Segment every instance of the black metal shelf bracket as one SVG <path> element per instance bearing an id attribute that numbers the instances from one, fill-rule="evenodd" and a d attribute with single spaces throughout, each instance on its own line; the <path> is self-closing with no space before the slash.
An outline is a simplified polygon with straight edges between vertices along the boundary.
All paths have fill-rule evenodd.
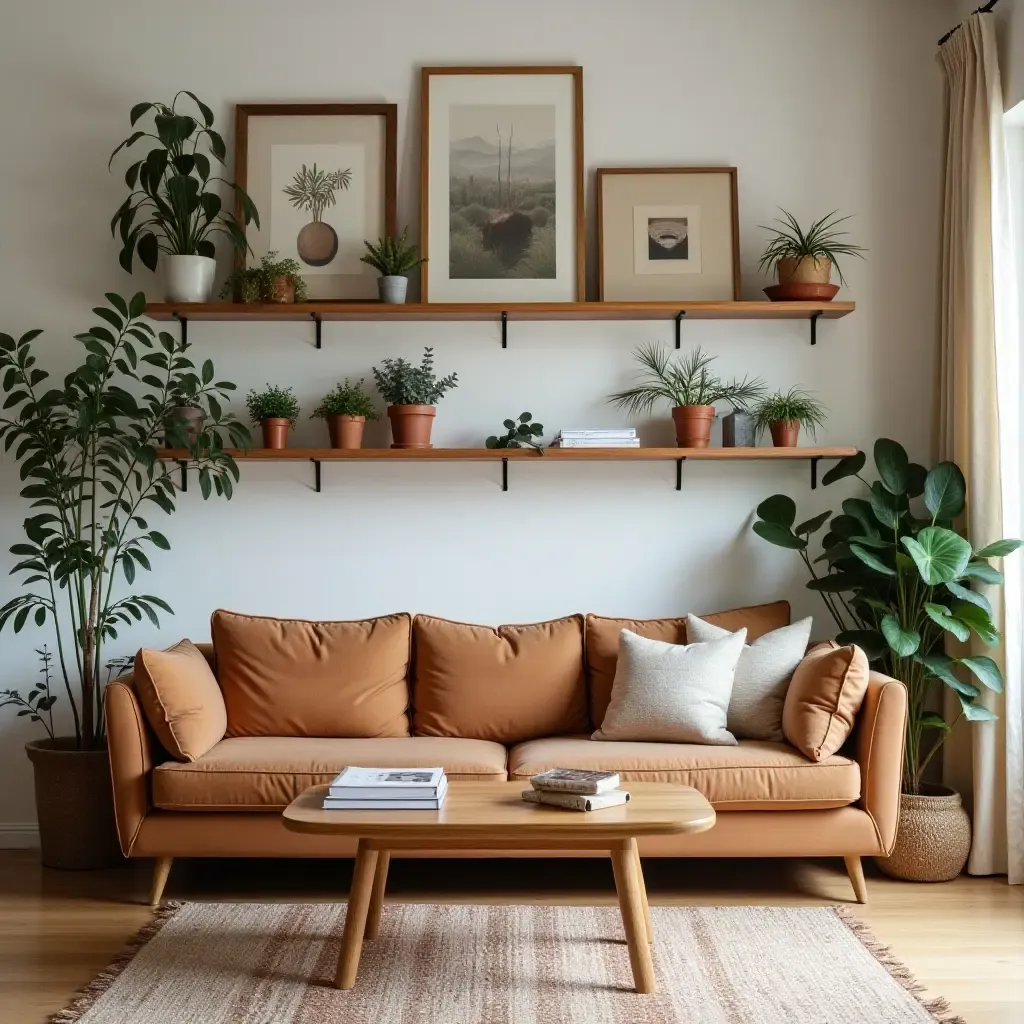
<path id="1" fill-rule="evenodd" d="M 675 488 L 678 492 L 682 490 L 682 469 L 683 463 L 687 459 L 683 457 L 676 460 L 676 484 Z"/>
<path id="2" fill-rule="evenodd" d="M 817 342 L 817 322 L 823 312 L 819 310 L 810 315 L 810 345 L 815 346 Z"/>
<path id="3" fill-rule="evenodd" d="M 811 489 L 813 490 L 817 488 L 817 467 L 821 457 L 812 457 L 810 461 L 810 473 Z"/>
<path id="4" fill-rule="evenodd" d="M 310 459 L 314 466 L 315 488 L 316 493 L 321 493 L 322 487 L 321 461 L 317 459 Z"/>
<path id="5" fill-rule="evenodd" d="M 507 349 L 507 335 L 508 315 L 507 311 L 502 311 L 501 316 L 501 345 L 503 349 Z"/>
<path id="6" fill-rule="evenodd" d="M 318 350 L 322 348 L 322 319 L 320 315 L 316 313 L 310 313 L 311 316 L 315 323 L 315 346 Z"/>
<path id="7" fill-rule="evenodd" d="M 680 349 L 681 345 L 681 329 L 682 321 L 686 314 L 686 310 L 680 310 L 675 317 L 675 328 L 674 333 L 675 349 Z"/>
<path id="8" fill-rule="evenodd" d="M 508 491 L 508 458 L 502 458 L 502 489 L 504 493 Z"/>
<path id="9" fill-rule="evenodd" d="M 187 492 L 188 487 L 187 486 L 188 482 L 187 471 L 188 463 L 181 459 L 178 463 L 180 472 L 181 490 L 183 492 Z"/>
<path id="10" fill-rule="evenodd" d="M 172 314 L 180 325 L 180 329 L 181 341 L 183 346 L 187 345 L 187 335 L 188 319 L 176 311 Z"/>

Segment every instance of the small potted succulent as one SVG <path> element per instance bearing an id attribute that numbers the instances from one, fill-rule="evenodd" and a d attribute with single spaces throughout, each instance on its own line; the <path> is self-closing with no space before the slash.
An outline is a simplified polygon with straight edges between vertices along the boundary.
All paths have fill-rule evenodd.
<path id="1" fill-rule="evenodd" d="M 407 242 L 407 227 L 400 236 L 389 236 L 379 239 L 376 246 L 368 241 L 363 242 L 368 252 L 359 259 L 375 269 L 381 274 L 378 284 L 380 301 L 390 304 L 401 304 L 405 302 L 408 282 L 407 275 L 422 264 L 427 262 L 426 258 L 417 256 L 418 246 Z"/>
<path id="2" fill-rule="evenodd" d="M 264 449 L 279 450 L 287 448 L 288 432 L 298 416 L 301 409 L 291 387 L 283 388 L 269 383 L 264 391 L 251 390 L 246 397 L 246 405 L 253 424 L 262 426 L 263 444 Z"/>
<path id="3" fill-rule="evenodd" d="M 658 344 L 647 344 L 637 349 L 634 354 L 642 369 L 639 383 L 633 387 L 610 396 L 609 400 L 633 414 L 648 413 L 662 401 L 670 401 L 678 446 L 685 448 L 707 448 L 710 440 L 711 427 L 716 414 L 714 404 L 723 400 L 742 406 L 759 399 L 764 394 L 764 385 L 760 378 L 725 381 L 708 370 L 714 358 L 707 355 L 699 348 L 674 360 L 668 349 Z"/>
<path id="4" fill-rule="evenodd" d="M 254 267 L 238 267 L 226 280 L 220 294 L 222 298 L 248 304 L 259 303 L 278 303 L 287 304 L 306 301 L 308 297 L 307 285 L 300 275 L 300 265 L 292 258 L 278 259 L 278 252 L 272 250 L 262 257 L 260 264 Z"/>
<path id="5" fill-rule="evenodd" d="M 363 386 L 362 378 L 353 385 L 347 377 L 343 382 L 336 385 L 334 389 L 325 396 L 310 417 L 321 418 L 327 421 L 332 449 L 358 449 L 362 447 L 363 434 L 366 420 L 378 420 L 379 416 Z"/>
<path id="6" fill-rule="evenodd" d="M 536 440 L 543 436 L 544 430 L 543 425 L 532 421 L 532 412 L 523 412 L 517 420 L 507 419 L 502 422 L 507 431 L 505 435 L 497 436 L 493 435 L 486 438 L 485 445 L 487 449 L 515 449 L 527 447 L 533 449 L 543 456 L 543 446 Z"/>
<path id="7" fill-rule="evenodd" d="M 824 424 L 826 408 L 822 403 L 803 390 L 794 387 L 785 392 L 779 392 L 766 396 L 757 402 L 753 411 L 755 438 L 766 429 L 770 432 L 774 447 L 797 447 L 801 426 L 812 437 L 816 437 L 816 430 Z"/>
<path id="8" fill-rule="evenodd" d="M 432 447 L 430 439 L 433 420 L 436 414 L 436 404 L 445 393 L 457 386 L 457 373 L 438 379 L 433 370 L 433 349 L 426 346 L 419 368 L 402 358 L 382 360 L 382 368 L 372 367 L 372 373 L 378 390 L 388 404 L 387 413 L 392 426 L 393 440 L 392 449 L 415 449 Z"/>
<path id="9" fill-rule="evenodd" d="M 779 227 L 760 226 L 773 233 L 760 260 L 760 269 L 767 268 L 777 276 L 779 283 L 764 289 L 771 301 L 832 300 L 841 286 L 831 284 L 831 273 L 834 266 L 842 284 L 846 283 L 838 262 L 838 256 L 854 256 L 863 259 L 864 248 L 843 240 L 849 233 L 839 228 L 850 216 L 837 217 L 837 210 L 814 222 L 804 231 L 792 214 L 782 209 L 783 218 L 775 221 Z"/>

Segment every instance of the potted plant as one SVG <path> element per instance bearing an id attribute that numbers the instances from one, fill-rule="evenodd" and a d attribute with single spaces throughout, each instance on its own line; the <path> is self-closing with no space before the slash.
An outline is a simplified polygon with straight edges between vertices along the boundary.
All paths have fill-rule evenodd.
<path id="1" fill-rule="evenodd" d="M 328 265 L 338 253 L 339 241 L 334 226 L 322 220 L 324 210 L 337 204 L 336 192 L 347 190 L 352 180 L 352 169 L 331 171 L 318 169 L 315 162 L 310 170 L 304 163 L 301 170 L 294 175 L 292 184 L 283 190 L 294 207 L 309 213 L 312 219 L 299 230 L 296 240 L 296 249 L 301 260 L 308 265 L 318 267 Z"/>
<path id="2" fill-rule="evenodd" d="M 287 449 L 288 431 L 298 417 L 300 410 L 298 402 L 291 387 L 282 387 L 268 383 L 266 389 L 262 391 L 251 390 L 246 397 L 246 406 L 253 423 L 262 427 L 263 448 L 273 450 Z"/>
<path id="3" fill-rule="evenodd" d="M 368 241 L 363 241 L 368 253 L 359 258 L 365 263 L 377 270 L 381 275 L 378 281 L 380 300 L 385 303 L 394 304 L 405 303 L 408 283 L 407 275 L 413 270 L 427 261 L 425 257 L 417 257 L 418 246 L 407 242 L 407 227 L 400 236 L 389 236 L 379 239 L 376 246 Z"/>
<path id="4" fill-rule="evenodd" d="M 543 446 L 534 438 L 541 438 L 544 432 L 543 424 L 532 422 L 532 413 L 525 412 L 519 415 L 518 420 L 506 419 L 503 424 L 507 430 L 506 434 L 499 436 L 492 435 L 486 438 L 485 445 L 487 449 L 516 449 L 525 447 L 532 448 L 543 456 Z"/>
<path id="5" fill-rule="evenodd" d="M 196 395 L 182 389 L 173 396 L 173 405 L 165 422 L 165 447 L 169 449 L 182 448 L 191 448 L 202 429 L 204 414 L 202 407 Z"/>
<path id="6" fill-rule="evenodd" d="M 155 272 L 159 255 L 163 251 L 168 302 L 206 302 L 210 297 L 216 268 L 213 235 L 225 234 L 240 253 L 248 250 L 243 228 L 233 214 L 224 210 L 215 186 L 223 182 L 233 191 L 246 226 L 252 221 L 259 228 L 259 215 L 251 199 L 241 187 L 211 173 L 210 155 L 223 164 L 226 145 L 213 127 L 213 111 L 188 90 L 180 90 L 169 104 L 144 102 L 134 105 L 129 116 L 132 127 L 153 111 L 153 128 L 149 131 L 137 129 L 111 153 L 108 170 L 119 150 L 130 148 L 143 139 L 156 140 L 159 144 L 129 166 L 124 177 L 130 193 L 111 220 L 111 234 L 119 230 L 122 246 L 118 262 L 131 274 L 135 252 L 146 267 Z M 201 121 L 176 109 L 182 96 L 190 98 L 200 114 Z"/>
<path id="7" fill-rule="evenodd" d="M 855 475 L 867 488 L 866 497 L 843 500 L 841 516 L 826 511 L 794 527 L 796 507 L 786 495 L 774 495 L 758 506 L 754 531 L 770 543 L 797 551 L 813 579 L 806 586 L 819 593 L 840 630 L 837 642 L 858 644 L 879 669 L 907 684 L 909 698 L 900 817 L 895 847 L 890 857 L 878 861 L 883 871 L 898 878 L 922 881 L 949 880 L 961 872 L 970 850 L 970 824 L 958 793 L 925 781 L 926 770 L 957 723 L 991 721 L 995 716 L 980 700 L 984 689 L 1001 692 L 1004 682 L 995 660 L 982 654 L 951 656 L 944 651 L 948 638 L 993 647 L 1001 642 L 984 589 L 1002 584 L 1003 576 L 991 562 L 1014 552 L 1021 540 L 995 540 L 978 549 L 953 526 L 965 511 L 966 483 L 957 465 L 942 461 L 929 470 L 910 461 L 905 450 L 894 440 L 879 439 L 873 448 L 877 480 L 869 484 L 860 474 L 867 460 L 863 451 L 840 461 L 822 478 L 825 485 Z M 955 693 L 961 710 L 951 722 L 942 715 L 937 697 L 944 687 Z M 811 561 L 809 550 L 811 536 L 823 530 L 822 556 Z M 826 568 L 820 576 L 814 566 L 823 561 Z"/>
<path id="8" fill-rule="evenodd" d="M 419 368 L 402 358 L 382 360 L 382 368 L 373 367 L 372 371 L 377 388 L 388 405 L 387 412 L 392 427 L 393 441 L 392 448 L 405 449 L 429 448 L 432 425 L 436 412 L 435 405 L 445 393 L 457 386 L 457 373 L 438 379 L 433 370 L 433 348 L 426 347 Z"/>
<path id="9" fill-rule="evenodd" d="M 832 300 L 840 288 L 830 283 L 833 266 L 839 275 L 841 283 L 846 284 L 838 260 L 839 256 L 855 256 L 863 259 L 864 247 L 844 241 L 848 233 L 838 227 L 851 217 L 837 217 L 837 210 L 814 222 L 804 231 L 792 214 L 782 209 L 783 219 L 775 219 L 776 227 L 760 226 L 773 233 L 758 264 L 762 270 L 766 267 L 777 276 L 779 284 L 766 288 L 765 292 L 772 301 L 803 300 Z"/>
<path id="10" fill-rule="evenodd" d="M 262 257 L 259 267 L 237 267 L 225 282 L 220 293 L 221 297 L 248 304 L 273 302 L 286 304 L 306 301 L 308 296 L 307 286 L 300 274 L 301 269 L 297 261 L 289 258 L 279 260 L 277 251 L 272 250 Z"/>
<path id="11" fill-rule="evenodd" d="M 764 385 L 760 378 L 725 381 L 708 370 L 714 359 L 698 348 L 674 360 L 668 349 L 658 344 L 646 344 L 633 353 L 641 367 L 640 382 L 627 390 L 611 395 L 609 400 L 635 414 L 648 413 L 660 402 L 669 401 L 676 431 L 677 445 L 686 448 L 705 448 L 709 445 L 711 428 L 716 413 L 714 403 L 722 400 L 745 405 L 763 395 Z"/>
<path id="12" fill-rule="evenodd" d="M 760 435 L 765 429 L 769 430 L 774 447 L 797 447 L 801 426 L 814 438 L 817 428 L 824 424 L 826 410 L 824 405 L 810 394 L 798 388 L 794 387 L 785 392 L 776 392 L 759 400 L 754 407 L 753 414 L 755 437 Z"/>
<path id="13" fill-rule="evenodd" d="M 369 396 L 364 389 L 362 378 L 353 385 L 347 377 L 343 382 L 336 385 L 334 389 L 325 396 L 310 417 L 326 419 L 332 449 L 358 449 L 362 447 L 363 434 L 366 420 L 378 420 L 379 416 Z"/>
<path id="14" fill-rule="evenodd" d="M 82 363 L 57 382 L 39 367 L 33 341 L 41 332 L 32 330 L 17 340 L 0 333 L 0 378 L 6 398 L 0 420 L 0 437 L 21 468 L 24 496 L 33 506 L 23 522 L 24 538 L 10 548 L 18 560 L 12 572 L 25 574 L 24 591 L 0 607 L 0 629 L 9 623 L 17 633 L 30 626 L 53 628 L 56 656 L 41 648 L 43 679 L 27 690 L 0 690 L 0 703 L 42 727 L 47 738 L 28 742 L 26 750 L 33 763 L 43 865 L 78 869 L 103 866 L 121 860 L 115 831 L 102 706 L 104 667 L 118 669 L 122 663 L 105 657 L 108 643 L 122 638 L 127 628 L 144 618 L 158 625 L 160 613 L 172 610 L 161 598 L 132 589 L 141 570 L 150 571 L 153 552 L 171 547 L 164 533 L 151 529 L 144 517 L 151 502 L 169 515 L 175 512 L 177 492 L 169 464 L 158 459 L 158 446 L 179 395 L 188 394 L 203 411 L 203 425 L 191 444 L 204 499 L 213 492 L 230 499 L 239 472 L 223 441 L 243 447 L 249 435 L 242 425 L 223 415 L 221 403 L 234 384 L 215 381 L 214 365 L 208 359 L 197 373 L 185 343 L 165 331 L 158 336 L 143 318 L 146 297 L 140 292 L 128 301 L 116 294 L 107 294 L 108 305 L 94 310 L 100 322 L 75 338 L 84 348 Z M 69 736 L 52 720 L 54 677 L 66 700 L 73 728 Z"/>

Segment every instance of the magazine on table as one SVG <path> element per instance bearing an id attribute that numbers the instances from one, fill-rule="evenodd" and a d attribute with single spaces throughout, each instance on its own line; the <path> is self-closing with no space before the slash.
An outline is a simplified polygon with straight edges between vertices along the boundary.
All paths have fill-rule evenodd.
<path id="1" fill-rule="evenodd" d="M 630 798 L 630 793 L 618 789 L 591 795 L 530 789 L 521 792 L 524 801 L 578 811 L 594 811 L 627 803 Z"/>
<path id="2" fill-rule="evenodd" d="M 582 794 L 596 794 L 616 789 L 619 785 L 620 780 L 617 772 L 562 768 L 555 768 L 534 776 L 529 780 L 534 789 Z"/>
<path id="3" fill-rule="evenodd" d="M 329 785 L 328 796 L 332 798 L 387 800 L 407 799 L 412 800 L 436 800 L 447 783 L 443 768 L 366 768 L 353 766 L 345 768 Z"/>

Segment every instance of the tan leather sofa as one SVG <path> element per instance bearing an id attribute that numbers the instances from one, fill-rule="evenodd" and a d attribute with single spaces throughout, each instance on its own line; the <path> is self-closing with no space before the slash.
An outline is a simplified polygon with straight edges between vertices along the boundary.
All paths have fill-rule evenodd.
<path id="1" fill-rule="evenodd" d="M 344 735 L 320 692 L 315 720 L 288 704 L 304 687 L 295 679 L 262 679 L 246 723 L 229 636 L 219 634 L 215 613 L 212 645 L 198 645 L 217 676 L 227 707 L 227 735 L 195 761 L 171 759 L 150 727 L 131 674 L 109 684 L 105 701 L 117 825 L 124 856 L 158 858 L 152 901 L 157 902 L 174 857 L 353 857 L 355 843 L 349 838 L 305 835 L 284 829 L 280 812 L 302 789 L 327 782 L 346 765 L 393 767 L 443 765 L 450 779 L 523 780 L 553 766 L 617 770 L 623 779 L 668 781 L 697 787 L 716 808 L 714 828 L 698 835 L 640 839 L 641 855 L 664 857 L 843 856 L 858 898 L 865 899 L 860 856 L 889 854 L 897 828 L 906 703 L 906 688 L 897 681 L 873 672 L 852 734 L 840 752 L 817 763 L 786 743 L 740 740 L 737 746 L 593 741 L 588 736 L 603 715 L 614 674 L 615 640 L 623 627 L 671 642 L 685 642 L 685 619 L 632 620 L 579 617 L 525 627 L 502 627 L 497 631 L 417 616 L 408 628 L 406 676 L 374 690 L 374 700 L 403 701 L 406 709 L 397 721 L 389 709 L 382 735 Z M 731 630 L 746 625 L 749 640 L 789 622 L 789 605 L 782 602 L 705 617 Z M 282 650 L 279 641 L 262 649 L 245 641 L 250 675 L 271 670 Z M 351 690 L 369 669 L 355 658 L 360 670 L 341 679 L 337 688 Z M 277 620 L 251 620 L 256 626 Z"/>

